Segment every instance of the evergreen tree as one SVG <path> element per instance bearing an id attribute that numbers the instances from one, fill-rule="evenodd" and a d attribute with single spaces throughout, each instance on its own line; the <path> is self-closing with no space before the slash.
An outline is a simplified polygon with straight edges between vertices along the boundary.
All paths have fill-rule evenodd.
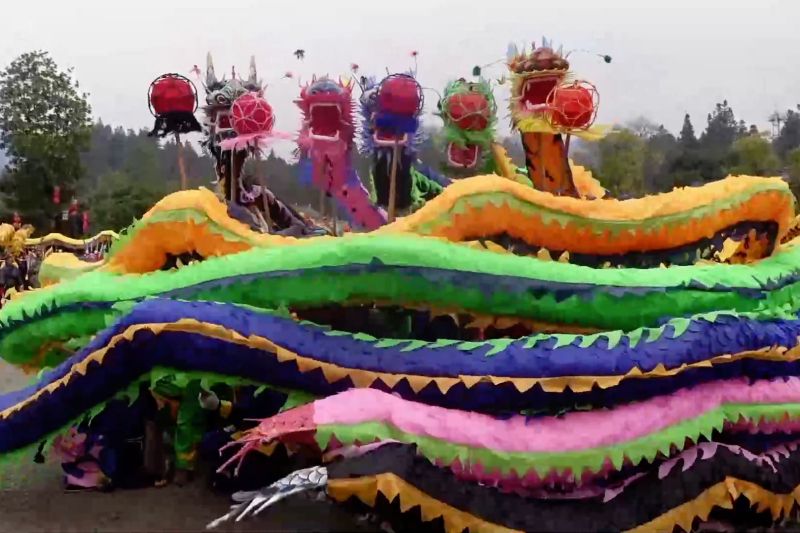
<path id="1" fill-rule="evenodd" d="M 698 142 L 691 119 L 689 114 L 687 113 L 684 118 L 683 125 L 678 140 L 682 149 L 692 149 L 696 148 Z"/>
<path id="2" fill-rule="evenodd" d="M 779 156 L 786 158 L 789 152 L 800 146 L 800 105 L 798 105 L 798 111 L 788 110 L 782 123 L 782 126 L 774 141 L 774 147 Z"/>

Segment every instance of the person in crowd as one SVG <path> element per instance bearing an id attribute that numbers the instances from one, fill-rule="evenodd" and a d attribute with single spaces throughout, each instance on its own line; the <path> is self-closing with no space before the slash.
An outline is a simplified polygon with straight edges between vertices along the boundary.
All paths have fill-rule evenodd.
<path id="1" fill-rule="evenodd" d="M 145 388 L 141 388 L 137 397 L 132 403 L 125 399 L 111 401 L 96 416 L 77 425 L 55 439 L 53 449 L 61 464 L 64 475 L 65 489 L 69 491 L 90 490 L 108 491 L 117 488 L 141 488 L 152 485 L 158 473 L 148 471 L 144 460 L 145 442 L 145 422 L 153 416 L 156 404 Z"/>
<path id="2" fill-rule="evenodd" d="M 205 435 L 200 447 L 201 455 L 212 467 L 212 474 L 209 481 L 213 489 L 226 492 L 232 492 L 238 490 L 254 490 L 299 468 L 309 466 L 302 456 L 288 457 L 286 449 L 276 448 L 272 455 L 258 454 L 250 454 L 245 460 L 248 464 L 235 476 L 229 471 L 216 472 L 218 468 L 232 455 L 232 450 L 220 452 L 221 448 L 232 440 L 237 433 L 253 427 L 262 419 L 277 414 L 285 404 L 288 395 L 275 390 L 250 386 L 232 388 L 227 387 L 209 391 L 202 391 L 198 397 L 199 404 L 214 417 L 214 428 Z"/>
<path id="3" fill-rule="evenodd" d="M 185 386 L 177 384 L 175 379 L 171 376 L 167 376 L 157 381 L 151 392 L 157 403 L 160 415 L 157 422 L 160 431 L 166 431 L 168 438 L 174 451 L 174 471 L 173 480 L 175 484 L 181 486 L 189 482 L 193 477 L 197 465 L 198 453 L 198 447 L 203 436 L 209 426 L 209 414 L 199 404 L 197 400 L 202 388 L 199 380 L 190 380 Z M 167 479 L 166 475 L 160 484 L 166 483 Z"/>

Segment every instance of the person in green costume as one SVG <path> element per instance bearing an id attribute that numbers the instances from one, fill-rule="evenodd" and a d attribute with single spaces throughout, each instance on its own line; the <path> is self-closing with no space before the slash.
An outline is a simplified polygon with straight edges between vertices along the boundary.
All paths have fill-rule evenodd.
<path id="1" fill-rule="evenodd" d="M 197 448 L 208 426 L 208 413 L 198 401 L 203 390 L 199 380 L 191 380 L 183 387 L 177 384 L 171 375 L 158 380 L 151 390 L 159 404 L 162 415 L 167 415 L 167 420 L 162 422 L 162 427 L 167 426 L 173 428 L 172 437 L 175 454 L 175 473 L 174 480 L 176 484 L 181 485 L 187 482 L 191 479 L 197 463 Z"/>

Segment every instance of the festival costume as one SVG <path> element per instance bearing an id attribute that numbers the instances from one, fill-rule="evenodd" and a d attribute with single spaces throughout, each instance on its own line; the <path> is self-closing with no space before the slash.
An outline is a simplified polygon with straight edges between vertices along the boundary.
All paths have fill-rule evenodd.
<path id="1" fill-rule="evenodd" d="M 513 118 L 527 146 L 530 184 L 492 173 L 455 180 L 414 213 L 367 233 L 302 239 L 259 232 L 228 215 L 228 206 L 208 190 L 182 191 L 165 197 L 128 230 L 100 267 L 11 301 L 0 313 L 0 355 L 12 364 L 44 370 L 33 385 L 0 396 L 0 455 L 32 450 L 80 420 L 104 413 L 109 397 L 137 398 L 141 388 L 168 378 L 183 387 L 263 386 L 288 393 L 284 409 L 244 431 L 223 449 L 228 474 L 289 450 L 315 461 L 276 481 L 265 475 L 262 489 L 238 493 L 228 519 L 254 515 L 288 495 L 314 489 L 339 502 L 355 498 L 382 513 L 414 511 L 408 520 L 440 521 L 447 531 L 687 530 L 743 499 L 778 522 L 797 509 L 800 418 L 800 251 L 793 194 L 781 178 L 734 176 L 704 185 L 631 200 L 618 200 L 587 192 L 593 182 L 567 159 L 567 134 L 595 138 L 603 132 L 593 122 L 597 102 L 589 85 L 566 81 L 566 56 L 545 45 L 529 53 L 511 52 Z M 385 108 L 372 118 L 376 128 L 408 128 L 411 105 L 392 114 Z M 185 253 L 198 259 L 177 269 L 161 270 Z M 392 98 L 414 93 L 405 77 Z M 183 403 L 199 403 L 188 393 Z"/>
<path id="2" fill-rule="evenodd" d="M 347 212 L 352 222 L 365 230 L 373 230 L 386 223 L 386 212 L 373 205 L 353 165 L 354 136 L 352 82 L 335 81 L 326 77 L 318 79 L 314 77 L 311 82 L 302 88 L 300 96 L 296 103 L 303 113 L 303 122 L 298 141 L 300 160 L 300 180 L 335 198 Z"/>

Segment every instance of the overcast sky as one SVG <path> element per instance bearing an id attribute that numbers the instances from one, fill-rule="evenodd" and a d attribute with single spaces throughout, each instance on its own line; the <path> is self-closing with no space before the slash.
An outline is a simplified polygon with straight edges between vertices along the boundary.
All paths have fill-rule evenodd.
<path id="1" fill-rule="evenodd" d="M 150 80 L 167 71 L 188 75 L 196 63 L 204 69 L 206 51 L 213 52 L 218 74 L 229 72 L 232 64 L 245 73 L 250 55 L 255 54 L 260 75 L 269 85 L 266 96 L 276 110 L 278 130 L 295 131 L 300 120 L 292 101 L 299 91 L 296 81 L 281 79 L 288 70 L 307 78 L 313 74 L 348 74 L 350 63 L 359 63 L 364 74 L 403 70 L 413 65 L 409 52 L 419 50 L 419 79 L 422 85 L 440 90 L 449 79 L 470 75 L 473 66 L 501 59 L 509 42 L 525 43 L 545 35 L 569 50 L 588 50 L 593 53 L 574 52 L 570 59 L 576 76 L 594 82 L 602 96 L 598 123 L 620 123 L 644 115 L 676 132 L 686 111 L 692 115 L 698 133 L 714 103 L 726 97 L 738 117 L 766 129 L 768 114 L 800 104 L 800 0 L 551 0 L 370 0 L 277 0 L 196 1 L 172 0 L 24 0 L 3 3 L 3 23 L 0 38 L 0 65 L 7 65 L 17 54 L 34 49 L 48 50 L 62 68 L 72 66 L 82 88 L 89 92 L 95 118 L 134 129 L 153 125 L 145 100 Z M 506 117 L 507 91 L 496 91 L 502 117 Z M 291 53 L 300 47 L 306 51 L 305 61 L 297 61 Z M 435 94 L 428 91 L 426 113 L 435 107 Z M 505 70 L 501 64 L 487 71 L 499 78 Z M 608 65 L 594 54 L 610 54 L 614 60 Z"/>

